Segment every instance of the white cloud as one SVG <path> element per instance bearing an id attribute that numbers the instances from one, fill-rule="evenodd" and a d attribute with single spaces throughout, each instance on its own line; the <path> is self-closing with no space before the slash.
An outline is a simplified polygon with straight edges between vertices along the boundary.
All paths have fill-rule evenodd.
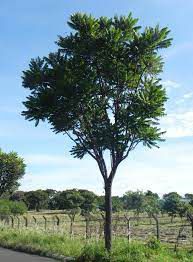
<path id="1" fill-rule="evenodd" d="M 67 165 L 72 164 L 79 160 L 75 160 L 72 158 L 67 158 L 63 155 L 58 155 L 40 154 L 28 154 L 30 155 L 25 155 L 24 158 L 27 164 L 40 165 Z"/>
<path id="2" fill-rule="evenodd" d="M 175 114 L 168 114 L 161 122 L 163 127 L 167 132 L 165 136 L 168 137 L 180 137 L 193 136 L 193 111 L 187 111 L 187 112 Z"/>
<path id="3" fill-rule="evenodd" d="M 173 46 L 168 49 L 168 51 L 166 51 L 164 57 L 167 58 L 173 57 L 173 56 L 181 54 L 184 52 L 190 52 L 188 51 L 193 50 L 193 41 L 186 41 L 188 42 L 181 43 Z"/>
<path id="4" fill-rule="evenodd" d="M 189 99 L 193 97 L 193 92 L 189 92 L 189 93 L 184 94 L 183 98 L 184 96 L 184 99 Z"/>
<path id="5" fill-rule="evenodd" d="M 165 80 L 167 81 L 162 81 L 162 85 L 166 88 L 167 91 L 171 91 L 171 90 L 179 88 L 181 86 L 180 83 L 177 82 L 172 80 Z"/>

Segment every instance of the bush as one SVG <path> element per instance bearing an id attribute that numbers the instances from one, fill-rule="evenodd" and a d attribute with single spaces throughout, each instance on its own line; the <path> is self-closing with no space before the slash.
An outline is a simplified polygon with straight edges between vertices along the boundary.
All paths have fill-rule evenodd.
<path id="1" fill-rule="evenodd" d="M 27 208 L 25 204 L 22 202 L 17 202 L 1 199 L 0 202 L 0 217 L 3 218 L 8 215 L 21 215 L 25 213 L 26 211 L 27 213 Z"/>
<path id="2" fill-rule="evenodd" d="M 147 243 L 146 246 L 151 249 L 154 250 L 158 250 L 162 247 L 161 246 L 160 240 L 159 242 L 156 238 L 152 237 L 154 238 L 150 238 Z"/>
<path id="3" fill-rule="evenodd" d="M 11 202 L 10 200 L 10 210 L 11 214 L 16 215 L 21 215 L 27 212 L 27 208 L 24 202 Z"/>

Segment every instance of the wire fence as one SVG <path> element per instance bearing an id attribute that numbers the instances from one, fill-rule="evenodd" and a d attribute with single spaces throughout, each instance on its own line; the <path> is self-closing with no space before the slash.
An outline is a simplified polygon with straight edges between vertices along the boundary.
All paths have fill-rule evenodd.
<path id="1" fill-rule="evenodd" d="M 138 217 L 115 215 L 117 216 L 113 216 L 112 225 L 113 238 L 121 237 L 126 238 L 130 241 L 135 240 L 145 241 L 152 237 L 155 237 L 161 241 L 164 242 L 177 245 L 192 245 L 193 239 L 193 228 L 191 224 L 187 219 L 177 217 L 172 223 L 168 216 L 152 217 Z M 40 230 L 47 232 L 64 234 L 73 237 L 78 236 L 88 238 L 86 239 L 92 238 L 99 239 L 104 237 L 104 217 L 99 218 L 95 218 L 92 216 L 83 217 L 79 216 L 75 219 L 71 219 L 66 215 L 27 215 L 25 216 L 4 216 L 1 220 L 2 226 L 7 228 L 28 229 Z"/>

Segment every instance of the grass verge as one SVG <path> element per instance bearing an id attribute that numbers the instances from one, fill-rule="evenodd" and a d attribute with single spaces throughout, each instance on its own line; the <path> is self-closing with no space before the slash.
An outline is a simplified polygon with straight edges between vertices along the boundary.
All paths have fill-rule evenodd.
<path id="1" fill-rule="evenodd" d="M 78 238 L 72 239 L 62 235 L 56 234 L 52 234 L 39 231 L 29 230 L 5 229 L 1 229 L 0 234 L 0 246 L 35 254 L 51 257 L 64 261 L 64 257 L 73 257 L 78 262 L 164 262 L 168 262 L 183 261 L 181 262 L 193 261 L 193 252 L 186 250 L 179 250 L 177 253 L 166 246 L 161 244 L 153 239 L 149 240 L 146 244 L 134 242 L 130 244 L 124 239 L 117 239 L 113 241 L 113 248 L 110 257 L 105 250 L 102 241 L 97 242 L 93 240 L 87 242 L 83 239 Z"/>

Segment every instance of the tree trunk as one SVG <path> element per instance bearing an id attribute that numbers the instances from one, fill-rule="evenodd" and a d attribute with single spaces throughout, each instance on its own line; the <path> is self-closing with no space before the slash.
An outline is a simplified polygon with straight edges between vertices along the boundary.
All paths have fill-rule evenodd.
<path id="1" fill-rule="evenodd" d="M 156 215 L 152 214 L 152 216 L 154 219 L 156 223 L 156 236 L 157 240 L 160 240 L 160 234 L 159 221 Z"/>
<path id="2" fill-rule="evenodd" d="M 112 183 L 106 182 L 105 185 L 105 233 L 105 247 L 109 253 L 111 251 L 112 241 L 112 202 L 111 195 L 112 187 Z"/>

